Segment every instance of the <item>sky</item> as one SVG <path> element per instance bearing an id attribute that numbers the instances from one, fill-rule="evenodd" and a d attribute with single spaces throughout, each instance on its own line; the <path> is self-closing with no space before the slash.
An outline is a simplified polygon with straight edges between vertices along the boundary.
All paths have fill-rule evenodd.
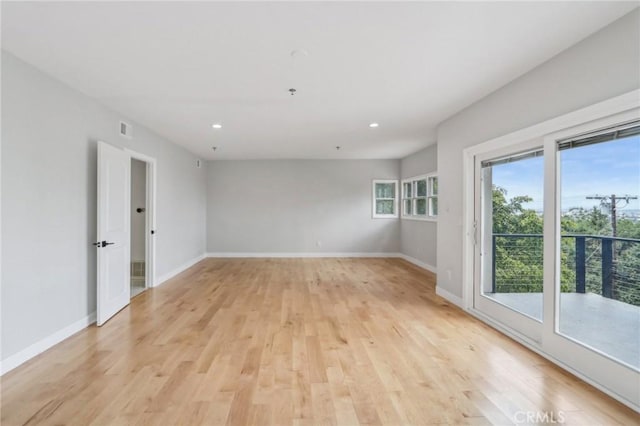
<path id="1" fill-rule="evenodd" d="M 633 195 L 640 196 L 640 134 L 628 138 L 560 151 L 561 186 L 561 207 L 562 211 L 577 207 L 590 208 L 600 205 L 598 200 L 586 200 L 587 195 Z M 493 184 L 507 189 L 507 199 L 520 195 L 529 195 L 535 200 L 525 206 L 541 212 L 543 206 L 543 156 L 500 165 L 492 167 Z M 640 209 L 640 200 L 633 200 L 624 207 L 624 202 L 618 203 L 620 214 L 627 210 Z"/>

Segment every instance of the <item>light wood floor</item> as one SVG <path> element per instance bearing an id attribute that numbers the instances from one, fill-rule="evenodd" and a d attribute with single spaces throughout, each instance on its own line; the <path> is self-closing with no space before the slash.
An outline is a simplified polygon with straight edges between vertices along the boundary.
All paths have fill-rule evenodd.
<path id="1" fill-rule="evenodd" d="M 207 259 L 160 287 L 141 294 L 124 310 L 102 327 L 90 327 L 2 377 L 2 425 L 27 424 L 227 424 L 231 425 L 414 424 L 509 424 L 526 419 L 527 412 L 547 413 L 548 419 L 565 420 L 566 424 L 640 424 L 640 416 L 439 298 L 434 292 L 434 276 L 398 259 Z"/>

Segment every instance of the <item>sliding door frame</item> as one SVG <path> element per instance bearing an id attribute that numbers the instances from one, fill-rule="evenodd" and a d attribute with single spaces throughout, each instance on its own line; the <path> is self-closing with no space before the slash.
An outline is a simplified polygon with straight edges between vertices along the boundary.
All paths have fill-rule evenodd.
<path id="1" fill-rule="evenodd" d="M 534 342 L 542 342 L 542 320 L 531 317 L 506 304 L 497 301 L 486 295 L 484 289 L 480 289 L 479 286 L 486 286 L 487 282 L 495 272 L 489 265 L 495 254 L 492 249 L 493 222 L 492 211 L 492 182 L 483 182 L 492 173 L 480 165 L 485 161 L 510 156 L 529 151 L 538 151 L 543 149 L 541 137 L 532 140 L 523 142 L 515 146 L 503 147 L 495 150 L 491 150 L 475 155 L 474 167 L 475 203 L 474 209 L 475 213 L 474 222 L 476 226 L 476 231 L 474 259 L 474 280 L 478 285 L 473 286 L 473 300 L 471 307 L 487 316 L 498 319 L 505 324 L 512 324 L 513 330 L 521 336 Z"/>
<path id="2" fill-rule="evenodd" d="M 602 127 L 626 121 L 640 116 L 640 89 L 625 94 L 503 136 L 476 145 L 463 150 L 463 308 L 490 325 L 635 410 L 640 412 L 640 373 L 635 369 L 614 360 L 559 333 L 558 326 L 559 303 L 560 235 L 560 211 L 559 168 L 557 143 L 559 139 Z M 534 341 L 505 324 L 497 321 L 474 308 L 475 244 L 478 237 L 475 220 L 475 157 L 489 151 L 511 148 L 516 151 L 522 143 L 542 138 L 544 150 L 544 223 L 543 227 L 544 241 L 544 291 L 544 304 L 541 342 Z"/>

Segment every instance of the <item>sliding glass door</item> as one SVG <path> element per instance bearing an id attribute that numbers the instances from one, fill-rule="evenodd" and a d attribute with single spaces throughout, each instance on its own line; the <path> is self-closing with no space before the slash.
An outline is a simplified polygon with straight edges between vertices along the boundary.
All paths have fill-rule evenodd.
<path id="1" fill-rule="evenodd" d="M 628 123 L 557 141 L 559 174 L 558 179 L 560 226 L 560 264 L 558 330 L 561 335 L 605 356 L 636 369 L 640 369 L 640 205 L 638 199 L 640 192 L 640 124 Z"/>
<path id="2" fill-rule="evenodd" d="M 631 406 L 637 407 L 640 400 L 640 256 L 640 108 L 629 109 L 558 128 L 551 127 L 544 133 L 526 133 L 526 143 L 518 136 L 508 135 L 467 151 L 467 164 L 473 168 L 473 210 L 466 217 L 473 220 L 468 229 L 467 254 L 474 253 L 467 272 L 473 276 L 472 297 L 465 299 L 474 313 L 575 372 Z"/>
<path id="3" fill-rule="evenodd" d="M 555 333 L 600 354 L 636 369 L 640 368 L 640 124 L 633 122 L 557 140 L 550 136 L 546 149 L 549 160 L 546 169 L 553 193 L 546 198 L 554 201 L 548 216 L 556 225 L 545 235 L 545 150 L 541 141 L 518 145 L 517 149 L 504 149 L 486 152 L 475 157 L 475 267 L 474 308 L 528 338 L 540 343 L 547 299 L 549 328 Z M 545 239 L 550 239 L 546 266 L 549 279 L 545 285 Z"/>
<path id="4" fill-rule="evenodd" d="M 515 331 L 530 339 L 540 341 L 543 316 L 543 216 L 544 160 L 541 142 L 533 143 L 513 149 L 493 151 L 476 157 L 475 165 L 476 177 L 476 203 L 475 207 L 476 241 L 476 282 L 474 294 L 474 306 L 482 313 L 505 324 L 510 324 Z"/>

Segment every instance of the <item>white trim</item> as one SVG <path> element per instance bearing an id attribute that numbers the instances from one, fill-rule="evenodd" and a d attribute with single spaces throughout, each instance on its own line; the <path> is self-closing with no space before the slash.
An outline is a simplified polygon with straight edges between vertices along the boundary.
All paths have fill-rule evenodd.
<path id="1" fill-rule="evenodd" d="M 180 266 L 161 276 L 156 280 L 154 287 L 158 287 L 177 275 L 209 256 L 202 254 Z"/>
<path id="2" fill-rule="evenodd" d="M 463 304 L 463 299 L 457 296 L 441 287 L 436 285 L 436 290 L 435 288 L 436 295 L 437 295 L 443 298 L 462 309 L 466 311 Z"/>
<path id="3" fill-rule="evenodd" d="M 419 267 L 435 274 L 437 274 L 437 268 L 434 266 L 410 256 L 402 253 L 401 254 L 400 252 L 399 257 Z"/>
<path id="4" fill-rule="evenodd" d="M 400 216 L 399 211 L 399 201 L 400 197 L 398 179 L 373 179 L 372 182 L 372 218 L 377 219 L 384 219 L 397 218 Z M 376 202 L 378 199 L 376 196 L 376 183 L 393 183 L 395 187 L 394 208 L 394 214 L 376 214 Z M 384 198 L 380 198 L 380 200 L 388 200 Z"/>
<path id="5" fill-rule="evenodd" d="M 145 154 L 132 150 L 128 148 L 123 148 L 123 150 L 133 158 L 134 158 L 141 161 L 149 163 L 155 163 L 156 159 Z"/>
<path id="6" fill-rule="evenodd" d="M 0 363 L 0 375 L 3 375 L 19 366 L 78 332 L 86 328 L 96 322 L 96 311 L 89 315 L 48 336 L 20 351 L 8 357 Z"/>
<path id="7" fill-rule="evenodd" d="M 638 107 L 640 96 L 640 88 L 627 93 L 595 104 L 563 115 L 511 133 L 491 139 L 487 141 L 464 149 L 462 153 L 474 155 L 490 150 L 497 149 L 504 147 L 512 146 L 520 142 L 542 137 L 548 134 L 596 120 L 612 115 L 630 110 Z"/>
<path id="8" fill-rule="evenodd" d="M 438 221 L 437 216 L 406 216 L 406 215 L 401 217 L 402 220 L 416 221 L 429 222 L 437 223 Z"/>
<path id="9" fill-rule="evenodd" d="M 373 252 L 323 252 L 325 253 L 317 252 L 244 252 L 212 252 L 210 253 L 206 253 L 205 257 L 210 258 L 399 258 L 403 256 L 399 253 Z"/>

